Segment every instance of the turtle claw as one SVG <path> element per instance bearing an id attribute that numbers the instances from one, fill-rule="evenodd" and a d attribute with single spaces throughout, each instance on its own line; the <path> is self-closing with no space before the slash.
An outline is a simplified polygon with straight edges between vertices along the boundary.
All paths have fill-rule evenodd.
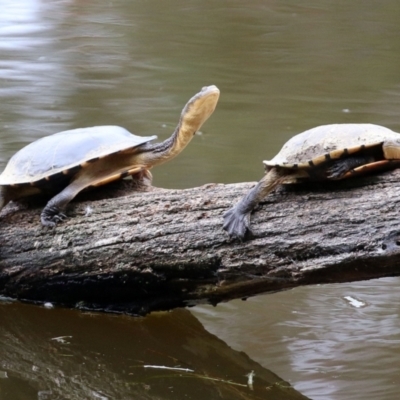
<path id="1" fill-rule="evenodd" d="M 341 160 L 337 161 L 326 170 L 326 177 L 329 179 L 338 179 L 342 178 L 345 174 L 351 170 L 353 165 L 349 161 L 349 159 L 343 159 L 345 160 Z"/>
<path id="2" fill-rule="evenodd" d="M 48 207 L 45 207 L 41 214 L 41 222 L 43 226 L 54 227 L 60 222 L 64 221 L 68 217 L 56 207 L 52 206 Z"/>
<path id="3" fill-rule="evenodd" d="M 245 214 L 238 212 L 237 208 L 233 207 L 226 212 L 223 216 L 224 221 L 223 225 L 223 229 L 228 233 L 230 237 L 238 239 L 242 241 L 249 235 L 251 236 L 250 223 L 250 213 Z"/>
<path id="4" fill-rule="evenodd" d="M 330 179 L 338 179 L 344 175 L 349 170 L 342 164 L 334 164 L 329 168 L 327 169 L 326 174 L 327 178 Z"/>

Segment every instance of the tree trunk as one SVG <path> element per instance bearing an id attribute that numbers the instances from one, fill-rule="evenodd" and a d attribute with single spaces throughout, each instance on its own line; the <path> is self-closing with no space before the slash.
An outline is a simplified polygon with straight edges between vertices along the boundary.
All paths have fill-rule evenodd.
<path id="1" fill-rule="evenodd" d="M 213 184 L 187 190 L 170 190 L 156 189 L 146 192 L 132 191 L 127 182 L 85 195 L 89 200 L 75 202 L 68 208 L 69 219 L 54 229 L 42 228 L 39 221 L 40 208 L 36 207 L 21 210 L 11 205 L 2 211 L 0 231 L 0 294 L 27 301 L 47 301 L 77 307 L 140 314 L 203 302 L 213 303 L 313 283 L 341 282 L 399 275 L 400 235 L 397 206 L 400 201 L 400 169 L 383 174 L 320 185 L 289 185 L 280 188 L 267 197 L 252 216 L 254 239 L 245 242 L 231 241 L 221 228 L 223 213 L 243 196 L 255 183 L 244 183 L 227 185 Z M 127 196 L 96 199 L 96 196 L 117 196 L 128 192 Z"/>

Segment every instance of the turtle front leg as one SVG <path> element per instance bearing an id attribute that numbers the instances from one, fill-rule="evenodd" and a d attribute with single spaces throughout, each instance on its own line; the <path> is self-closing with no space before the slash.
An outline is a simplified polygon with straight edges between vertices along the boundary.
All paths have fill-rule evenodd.
<path id="1" fill-rule="evenodd" d="M 250 221 L 251 212 L 265 196 L 271 192 L 274 188 L 282 182 L 287 175 L 287 172 L 278 170 L 274 167 L 233 207 L 226 212 L 223 217 L 224 221 L 223 225 L 223 229 L 228 233 L 230 237 L 237 238 L 241 240 L 245 239 L 247 233 L 251 234 Z"/>
<path id="2" fill-rule="evenodd" d="M 41 222 L 43 226 L 55 227 L 57 223 L 64 221 L 67 217 L 65 213 L 65 210 L 68 204 L 80 191 L 84 189 L 85 185 L 82 185 L 77 182 L 73 182 L 63 190 L 49 201 L 42 211 L 41 216 Z"/>
<path id="3" fill-rule="evenodd" d="M 41 216 L 41 222 L 43 226 L 55 227 L 57 223 L 64 221 L 67 217 L 65 213 L 62 212 L 60 208 L 55 205 L 51 205 L 48 203 L 42 211 Z"/>

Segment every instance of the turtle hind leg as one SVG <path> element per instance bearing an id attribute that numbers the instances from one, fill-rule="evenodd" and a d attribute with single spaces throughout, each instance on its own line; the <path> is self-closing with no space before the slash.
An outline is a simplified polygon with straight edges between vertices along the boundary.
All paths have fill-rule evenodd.
<path id="1" fill-rule="evenodd" d="M 38 193 L 37 189 L 32 187 L 24 188 L 18 187 L 14 188 L 10 186 L 0 186 L 0 212 L 11 200 L 16 200 L 22 197 L 29 196 L 29 195 Z"/>
<path id="2" fill-rule="evenodd" d="M 11 199 L 10 194 L 8 189 L 7 191 L 7 187 L 4 186 L 0 186 L 0 211 Z"/>
<path id="3" fill-rule="evenodd" d="M 250 216 L 252 211 L 264 197 L 268 194 L 287 177 L 288 172 L 283 170 L 279 170 L 276 168 L 272 168 L 265 176 L 233 207 L 226 212 L 223 217 L 224 219 L 223 228 L 230 236 L 241 240 L 245 239 L 247 232 L 251 235 L 250 222 Z"/>
<path id="4" fill-rule="evenodd" d="M 349 157 L 342 159 L 336 160 L 326 171 L 326 175 L 328 179 L 340 179 L 349 172 L 358 167 L 375 161 L 375 157 L 366 155 L 364 156 L 359 156 Z"/>

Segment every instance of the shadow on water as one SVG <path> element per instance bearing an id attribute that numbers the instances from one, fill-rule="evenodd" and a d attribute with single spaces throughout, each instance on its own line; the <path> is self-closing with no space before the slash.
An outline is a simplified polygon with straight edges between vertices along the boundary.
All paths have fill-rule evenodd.
<path id="1" fill-rule="evenodd" d="M 222 341 L 205 330 L 195 317 L 188 310 L 178 310 L 168 313 L 156 313 L 144 318 L 87 314 L 70 310 L 48 309 L 28 305 L 12 304 L 0 304 L 0 400 L 59 399 L 220 399 L 306 399 L 287 383 L 249 358 L 246 354 L 232 350 Z M 253 383 L 249 382 L 248 375 L 254 370 Z"/>

